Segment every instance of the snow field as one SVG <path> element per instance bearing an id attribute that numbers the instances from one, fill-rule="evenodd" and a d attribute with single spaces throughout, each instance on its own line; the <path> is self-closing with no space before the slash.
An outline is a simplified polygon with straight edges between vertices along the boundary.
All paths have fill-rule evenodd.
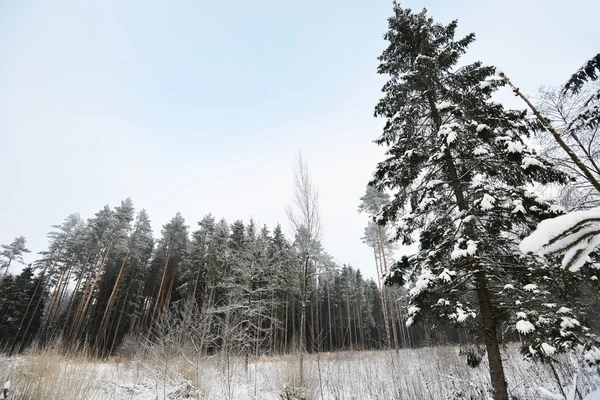
<path id="1" fill-rule="evenodd" d="M 117 399 L 144 400 L 187 399 L 226 399 L 230 400 L 321 399 L 349 400 L 354 399 L 424 399 L 441 400 L 471 398 L 476 399 L 489 399 L 489 377 L 485 360 L 478 368 L 469 368 L 458 347 L 441 347 L 394 351 L 344 352 L 304 356 L 304 389 L 300 390 L 299 356 L 263 357 L 250 359 L 246 373 L 245 357 L 226 357 L 218 355 L 208 357 L 170 356 L 128 360 L 90 361 L 83 358 L 67 357 L 50 352 L 0 359 L 0 383 L 11 381 L 10 399 L 87 399 L 94 400 Z M 504 353 L 506 372 L 512 396 L 519 399 L 544 399 L 539 386 L 558 394 L 558 387 L 548 366 L 524 361 L 515 346 L 510 346 Z M 556 368 L 563 385 L 568 385 L 576 373 L 579 392 L 585 395 L 600 384 L 598 371 L 581 368 L 573 358 L 563 357 Z"/>

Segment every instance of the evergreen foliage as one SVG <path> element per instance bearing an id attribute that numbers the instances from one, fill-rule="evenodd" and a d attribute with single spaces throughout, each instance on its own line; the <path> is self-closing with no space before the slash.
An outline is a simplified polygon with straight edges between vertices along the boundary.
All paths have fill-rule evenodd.
<path id="1" fill-rule="evenodd" d="M 383 88 L 384 96 L 375 107 L 375 115 L 387 119 L 382 135 L 374 142 L 387 148 L 387 158 L 378 165 L 371 185 L 382 192 L 392 193 L 391 201 L 382 207 L 375 219 L 379 224 L 396 223 L 396 238 L 407 246 L 418 241 L 419 250 L 403 264 L 397 264 L 390 276 L 405 274 L 411 283 L 408 324 L 425 317 L 469 326 L 474 333 L 485 339 L 495 399 L 508 399 L 508 394 L 499 349 L 500 326 L 509 323 L 525 337 L 524 349 L 531 358 L 541 353 L 545 343 L 550 343 L 558 351 L 573 348 L 586 341 L 586 332 L 579 322 L 568 325 L 556 309 L 543 306 L 549 304 L 564 304 L 553 287 L 559 284 L 564 271 L 532 256 L 524 256 L 519 250 L 519 243 L 542 219 L 562 214 L 563 210 L 530 191 L 535 185 L 566 184 L 567 177 L 527 145 L 525 139 L 542 127 L 525 116 L 526 112 L 507 110 L 490 97 L 504 82 L 495 78 L 496 68 L 477 62 L 460 66 L 460 59 L 475 38 L 472 33 L 456 40 L 457 21 L 445 25 L 437 24 L 424 11 L 415 13 L 396 4 L 385 37 L 389 44 L 380 57 L 378 72 L 390 78 Z"/>
<path id="2" fill-rule="evenodd" d="M 308 278 L 305 340 L 309 351 L 380 348 L 387 346 L 383 315 L 376 283 L 363 279 L 359 271 L 349 266 L 339 266 L 317 241 L 311 245 L 311 258 L 306 262 L 304 232 L 300 231 L 293 242 L 287 239 L 278 223 L 271 232 L 266 225 L 259 228 L 254 221 L 229 223 L 223 219 L 218 221 L 210 214 L 206 215 L 191 234 L 182 215 L 178 214 L 164 225 L 159 238 L 154 240 L 149 215 L 143 209 L 136 214 L 131 200 L 126 199 L 116 208 L 106 206 L 86 221 L 77 214 L 70 214 L 61 224 L 52 226 L 47 249 L 38 255 L 38 259 L 18 275 L 7 274 L 0 292 L 0 347 L 9 352 L 20 352 L 33 343 L 39 346 L 61 344 L 66 350 L 87 349 L 92 355 L 107 356 L 118 351 L 127 335 L 149 342 L 164 342 L 163 334 L 175 337 L 181 329 L 198 336 L 195 340 L 202 352 L 237 351 L 241 354 L 281 353 L 295 350 L 300 339 L 303 291 L 303 266 L 307 263 Z M 392 321 L 403 334 L 402 345 L 425 343 L 421 330 L 404 328 L 400 312 Z M 13 262 L 21 261 L 25 240 L 8 246 Z"/>

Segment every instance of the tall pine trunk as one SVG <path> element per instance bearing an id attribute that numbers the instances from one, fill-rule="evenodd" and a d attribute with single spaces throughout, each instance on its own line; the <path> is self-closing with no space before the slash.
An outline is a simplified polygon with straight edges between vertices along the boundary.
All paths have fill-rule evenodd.
<path id="1" fill-rule="evenodd" d="M 167 253 L 167 256 L 160 283 L 159 289 L 154 307 L 154 308 L 151 315 L 151 319 L 150 323 L 154 319 L 157 312 L 158 307 L 161 302 L 161 297 L 163 292 L 163 288 L 165 284 L 165 278 L 167 274 L 168 265 L 171 253 L 171 249 L 173 242 L 174 238 L 170 242 Z"/>
<path id="2" fill-rule="evenodd" d="M 390 350 L 392 341 L 389 321 L 388 319 L 386 303 L 385 299 L 384 292 L 381 281 L 381 277 L 376 248 L 375 250 L 375 246 L 373 249 L 375 260 L 376 269 L 378 281 L 379 291 L 379 295 L 381 303 L 383 317 L 386 335 L 386 347 Z"/>

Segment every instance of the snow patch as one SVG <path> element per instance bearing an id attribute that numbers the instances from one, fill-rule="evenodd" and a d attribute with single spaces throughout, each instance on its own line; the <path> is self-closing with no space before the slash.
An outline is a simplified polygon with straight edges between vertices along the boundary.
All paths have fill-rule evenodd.
<path id="1" fill-rule="evenodd" d="M 583 357 L 585 361 L 586 361 L 591 365 L 593 365 L 599 362 L 600 362 L 600 349 L 594 346 L 592 346 L 592 348 L 584 353 Z"/>
<path id="2" fill-rule="evenodd" d="M 450 282 L 452 276 L 456 275 L 456 272 L 454 271 L 449 271 L 448 269 L 444 269 L 440 275 L 437 278 L 445 282 Z"/>
<path id="3" fill-rule="evenodd" d="M 537 285 L 533 284 L 528 284 L 523 287 L 523 290 L 532 292 L 536 290 L 538 288 Z"/>
<path id="4" fill-rule="evenodd" d="M 523 147 L 521 143 L 512 141 L 509 141 L 507 144 L 507 151 L 510 153 L 522 153 L 523 149 Z"/>
<path id="5" fill-rule="evenodd" d="M 563 259 L 563 268 L 569 267 L 569 271 L 576 272 L 588 261 L 588 256 L 600 243 L 600 235 L 595 234 L 600 228 L 600 206 L 587 210 L 576 211 L 563 215 L 542 221 L 533 233 L 532 233 L 521 242 L 520 248 L 523 253 L 536 253 L 543 255 L 567 249 Z"/>
<path id="6" fill-rule="evenodd" d="M 542 387 L 538 387 L 538 391 L 547 399 L 552 400 L 565 400 L 563 396 L 561 395 L 556 394 Z"/>
<path id="7" fill-rule="evenodd" d="M 524 320 L 519 320 L 516 324 L 516 328 L 519 333 L 524 334 L 528 334 L 536 330 L 534 326 L 531 322 Z"/>
<path id="8" fill-rule="evenodd" d="M 480 147 L 475 148 L 473 152 L 474 155 L 477 156 L 484 155 L 489 153 L 487 149 L 486 149 L 482 146 L 478 146 Z"/>
<path id="9" fill-rule="evenodd" d="M 461 308 L 459 306 L 456 310 L 456 313 L 451 315 L 450 318 L 454 319 L 456 322 L 461 323 L 463 322 L 469 317 L 475 318 L 476 314 L 473 312 L 467 312 Z"/>
<path id="10" fill-rule="evenodd" d="M 478 132 L 478 133 L 486 129 L 490 129 L 490 127 L 485 124 L 479 124 L 476 128 L 476 132 Z"/>
<path id="11" fill-rule="evenodd" d="M 410 295 L 415 296 L 419 294 L 429 285 L 431 281 L 435 279 L 435 276 L 428 270 L 424 270 L 418 278 L 414 285 L 414 287 L 410 289 Z"/>
<path id="12" fill-rule="evenodd" d="M 542 162 L 537 159 L 532 157 L 527 156 L 522 159 L 521 168 L 526 169 L 532 166 L 541 168 L 545 168 Z"/>
<path id="13" fill-rule="evenodd" d="M 512 211 L 513 214 L 519 213 L 526 214 L 526 211 L 522 204 L 522 200 L 513 200 L 513 204 L 515 207 Z"/>
<path id="14" fill-rule="evenodd" d="M 451 259 L 456 259 L 464 257 L 471 256 L 475 255 L 477 251 L 477 241 L 469 240 L 467 242 L 467 248 L 465 249 L 460 248 L 460 245 L 465 241 L 462 240 L 455 244 L 454 249 L 451 254 Z"/>
<path id="15" fill-rule="evenodd" d="M 541 346 L 542 351 L 548 356 L 551 356 L 555 354 L 556 350 L 556 348 L 546 343 L 542 343 Z"/>
<path id="16" fill-rule="evenodd" d="M 447 144 L 449 144 L 453 143 L 456 139 L 457 135 L 456 136 L 456 132 L 452 131 L 450 131 L 448 135 L 446 140 L 447 142 Z"/>
<path id="17" fill-rule="evenodd" d="M 480 206 L 482 210 L 487 211 L 493 209 L 495 204 L 496 200 L 495 198 L 486 193 L 483 197 L 481 201 Z"/>
<path id="18" fill-rule="evenodd" d="M 580 325 L 579 321 L 573 318 L 567 317 L 561 317 L 561 322 L 560 324 L 561 328 L 566 329 L 570 329 L 575 328 L 575 327 Z"/>
<path id="19" fill-rule="evenodd" d="M 448 101 L 442 101 L 436 105 L 439 110 L 443 110 L 451 108 L 454 108 L 455 106 L 452 102 Z"/>

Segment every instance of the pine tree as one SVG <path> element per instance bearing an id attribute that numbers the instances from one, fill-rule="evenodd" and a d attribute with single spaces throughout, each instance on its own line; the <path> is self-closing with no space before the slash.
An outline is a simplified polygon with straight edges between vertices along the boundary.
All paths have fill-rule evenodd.
<path id="1" fill-rule="evenodd" d="M 12 262 L 15 261 L 23 264 L 23 254 L 31 252 L 26 247 L 26 241 L 25 237 L 21 236 L 16 238 L 8 245 L 1 245 L 2 251 L 0 251 L 0 257 L 4 258 L 1 263 L 0 267 L 5 269 L 1 279 L 0 277 L 0 287 L 2 287 L 2 283 L 6 276 L 10 267 Z"/>
<path id="2" fill-rule="evenodd" d="M 127 251 L 127 241 L 134 215 L 133 204 L 130 199 L 126 199 L 117 207 L 113 210 L 106 206 L 88 221 L 86 244 L 89 250 L 86 260 L 78 274 L 76 286 L 77 292 L 72 303 L 73 308 L 69 307 L 69 319 L 67 329 L 65 346 L 79 346 L 83 337 L 95 343 L 98 339 L 98 334 L 107 302 L 111 293 L 116 272 L 126 259 Z"/>
<path id="3" fill-rule="evenodd" d="M 425 12 L 415 13 L 394 4 L 394 14 L 389 20 L 389 30 L 384 37 L 390 43 L 380 57 L 378 72 L 389 76 L 389 80 L 383 88 L 384 96 L 376 106 L 375 115 L 388 119 L 382 134 L 375 143 L 387 147 L 387 158 L 378 164 L 372 185 L 381 191 L 392 190 L 393 198 L 378 215 L 378 223 L 397 222 L 397 238 L 410 245 L 418 233 L 419 251 L 409 259 L 411 286 L 408 324 L 426 315 L 455 323 L 473 322 L 485 340 L 495 400 L 509 399 L 499 346 L 498 325 L 509 318 L 517 319 L 523 315 L 514 312 L 514 295 L 503 290 L 505 286 L 526 281 L 541 292 L 545 282 L 530 281 L 541 277 L 529 272 L 539 266 L 538 259 L 523 257 L 518 250 L 518 241 L 533 228 L 538 221 L 561 211 L 527 190 L 531 184 L 566 183 L 565 177 L 527 146 L 522 139 L 538 127 L 528 120 L 524 112 L 509 111 L 491 100 L 491 95 L 503 83 L 493 78 L 495 69 L 477 62 L 457 68 L 460 58 L 475 38 L 473 34 L 455 40 L 456 20 L 444 26 L 433 22 Z M 528 300 L 526 285 L 519 285 L 524 294 L 520 304 Z M 397 269 L 406 264 L 396 264 Z"/>
<path id="4" fill-rule="evenodd" d="M 95 278 L 87 294 L 87 298 L 84 304 L 82 314 L 84 319 L 88 313 L 87 320 L 80 319 L 80 328 L 96 346 L 97 351 L 101 351 L 102 345 L 106 339 L 104 325 L 106 312 L 112 305 L 112 296 L 115 287 L 120 281 L 119 274 L 127 264 L 129 257 L 128 239 L 132 228 L 131 224 L 136 216 L 132 200 L 127 197 L 119 206 L 115 207 L 112 213 L 112 222 L 107 233 L 105 254 L 95 274 Z"/>
<path id="5" fill-rule="evenodd" d="M 386 294 L 382 286 L 381 277 L 387 273 L 387 260 L 393 251 L 391 247 L 387 227 L 374 223 L 376 222 L 370 221 L 366 228 L 362 241 L 373 249 L 374 256 L 380 295 L 380 299 L 384 317 L 384 323 L 386 331 L 388 343 L 388 347 L 391 347 L 392 339 L 392 333 L 390 326 L 387 303 Z M 361 203 L 359 206 L 359 212 L 367 212 L 372 219 L 391 201 L 386 193 L 379 191 L 368 185 L 365 195 L 361 199 Z M 393 347 L 398 348 L 398 343 L 395 339 Z"/>
<path id="6" fill-rule="evenodd" d="M 186 258 L 182 267 L 182 285 L 180 288 L 181 293 L 190 297 L 200 304 L 204 301 L 203 297 L 206 293 L 205 287 L 208 259 L 211 249 L 215 226 L 215 221 L 213 216 L 208 214 L 197 224 L 201 227 L 197 231 L 193 232 Z"/>
<path id="7" fill-rule="evenodd" d="M 53 226 L 54 230 L 47 235 L 50 240 L 48 249 L 40 253 L 43 257 L 34 263 L 36 267 L 41 270 L 41 277 L 45 290 L 51 293 L 41 329 L 39 331 L 37 340 L 40 344 L 54 338 L 55 334 L 59 333 L 60 320 L 64 317 L 64 304 L 68 296 L 67 292 L 73 273 L 80 268 L 86 257 L 86 252 L 84 240 L 87 234 L 87 226 L 78 214 L 70 214 L 62 224 Z M 37 303 L 32 306 L 37 307 Z"/>
<path id="8" fill-rule="evenodd" d="M 179 277 L 179 268 L 186 256 L 186 252 L 188 248 L 188 228 L 182 215 L 178 212 L 163 228 L 161 232 L 161 239 L 159 239 L 152 262 L 149 276 L 149 280 L 151 291 L 150 298 L 153 298 L 153 302 L 148 310 L 146 317 L 147 322 L 160 321 L 165 317 L 171 303 L 180 299 L 180 294 L 172 290 L 180 286 Z"/>
<path id="9" fill-rule="evenodd" d="M 111 353 L 125 333 L 130 329 L 130 325 L 140 318 L 141 291 L 147 266 L 152 253 L 154 242 L 149 218 L 145 210 L 141 210 L 138 214 L 132 232 L 127 241 L 126 248 L 127 249 L 113 283 L 110 296 L 105 306 L 99 333 L 100 337 L 98 345 L 100 353 Z"/>

